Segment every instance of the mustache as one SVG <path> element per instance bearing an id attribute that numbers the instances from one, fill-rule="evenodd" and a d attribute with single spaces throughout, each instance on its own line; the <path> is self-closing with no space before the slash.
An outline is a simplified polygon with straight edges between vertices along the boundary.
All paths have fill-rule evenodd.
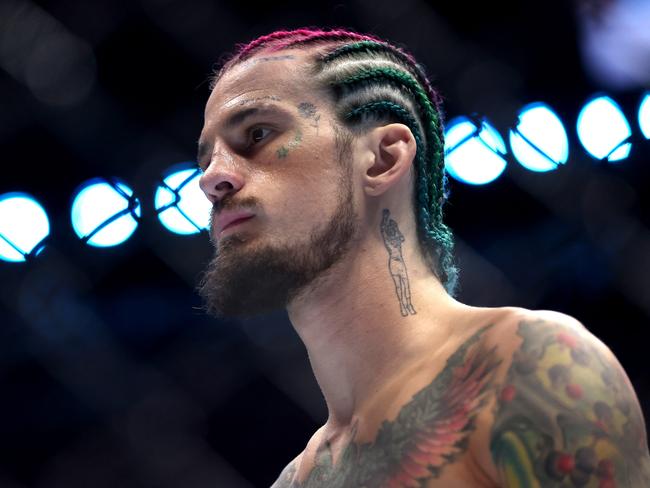
<path id="1" fill-rule="evenodd" d="M 251 210 L 259 206 L 259 200 L 254 197 L 248 197 L 236 200 L 231 197 L 226 197 L 215 203 L 211 209 L 210 216 L 211 224 L 215 217 L 223 211 L 230 210 Z"/>

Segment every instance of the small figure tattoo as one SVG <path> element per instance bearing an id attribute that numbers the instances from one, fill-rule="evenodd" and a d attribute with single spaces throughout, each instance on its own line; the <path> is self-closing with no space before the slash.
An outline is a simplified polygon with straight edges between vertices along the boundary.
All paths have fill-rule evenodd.
<path id="1" fill-rule="evenodd" d="M 396 222 L 389 217 L 390 213 L 388 209 L 383 209 L 382 220 L 380 226 L 381 233 L 384 243 L 389 255 L 388 267 L 394 282 L 396 294 L 400 304 L 401 316 L 407 316 L 410 314 L 417 314 L 411 302 L 411 296 L 408 275 L 402 254 L 402 250 L 401 246 L 405 239 L 403 235 L 400 231 Z"/>

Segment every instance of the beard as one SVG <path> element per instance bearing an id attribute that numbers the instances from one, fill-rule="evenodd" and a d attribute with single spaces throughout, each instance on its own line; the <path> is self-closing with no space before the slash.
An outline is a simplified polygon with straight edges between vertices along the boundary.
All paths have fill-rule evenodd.
<path id="1" fill-rule="evenodd" d="M 357 217 L 354 210 L 351 177 L 343 176 L 336 209 L 328 222 L 313 229 L 306 241 L 280 245 L 267 245 L 256 247 L 235 234 L 227 236 L 216 245 L 216 253 L 207 268 L 198 287 L 199 293 L 203 299 L 207 313 L 215 316 L 248 317 L 287 307 L 289 303 L 343 258 L 349 249 L 355 233 Z"/>

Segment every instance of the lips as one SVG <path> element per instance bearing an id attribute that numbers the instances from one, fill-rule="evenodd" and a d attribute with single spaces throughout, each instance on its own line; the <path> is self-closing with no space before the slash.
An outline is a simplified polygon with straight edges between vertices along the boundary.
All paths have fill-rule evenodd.
<path id="1" fill-rule="evenodd" d="M 216 227 L 217 235 L 219 236 L 226 230 L 254 217 L 254 214 L 247 212 L 231 212 L 227 211 L 222 213 L 217 217 L 216 222 Z"/>
<path id="2" fill-rule="evenodd" d="M 225 226 L 222 230 L 222 232 L 240 223 L 250 219 L 252 216 L 248 217 L 246 217 L 244 218 L 238 219 Z"/>

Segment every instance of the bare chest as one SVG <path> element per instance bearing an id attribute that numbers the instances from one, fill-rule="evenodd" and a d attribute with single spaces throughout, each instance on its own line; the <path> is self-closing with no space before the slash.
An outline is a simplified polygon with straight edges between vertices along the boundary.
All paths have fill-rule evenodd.
<path id="1" fill-rule="evenodd" d="M 462 459 L 450 462 L 444 469 L 431 469 L 414 461 L 410 465 L 406 465 L 403 460 L 386 460 L 386 453 L 360 452 L 360 448 L 351 447 L 334 466 L 331 462 L 331 458 L 323 453 L 317 462 L 306 465 L 298 461 L 288 466 L 272 488 L 395 488 L 399 487 L 442 488 L 493 488 L 492 484 L 474 473 L 471 464 Z"/>
<path id="2" fill-rule="evenodd" d="M 344 441 L 333 447 L 316 438 L 300 457 L 286 468 L 272 488 L 379 488 L 416 487 L 477 488 L 491 485 L 477 476 L 471 462 L 468 450 L 475 432 L 475 419 L 485 406 L 488 398 L 494 391 L 495 372 L 499 362 L 494 349 L 485 347 L 479 340 L 484 329 L 479 331 L 453 353 L 435 377 L 414 393 L 409 392 L 409 400 L 396 402 L 399 408 L 385 420 L 379 422 L 376 428 L 368 429 L 373 435 L 358 435 L 355 431 Z"/>

